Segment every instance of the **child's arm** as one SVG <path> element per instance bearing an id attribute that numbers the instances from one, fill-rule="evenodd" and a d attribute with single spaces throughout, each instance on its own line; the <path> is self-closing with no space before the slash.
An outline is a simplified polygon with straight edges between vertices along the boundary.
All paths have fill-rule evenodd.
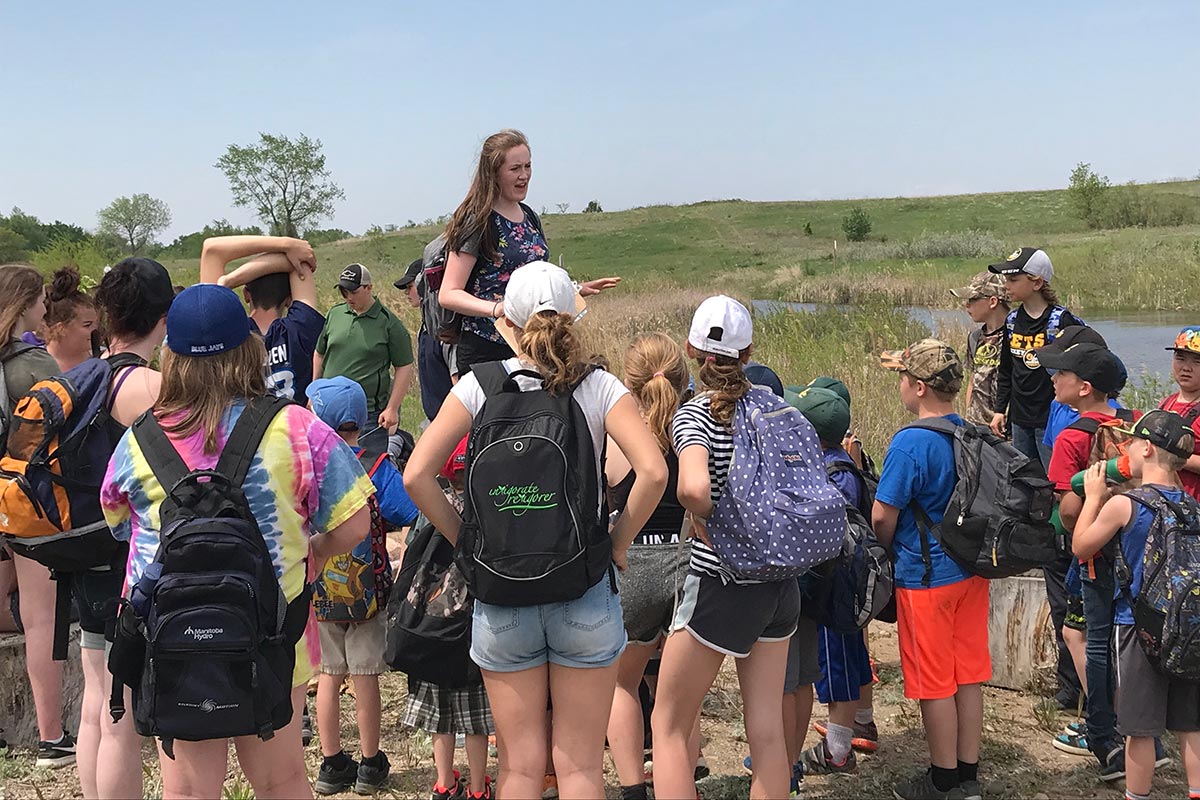
<path id="1" fill-rule="evenodd" d="M 1058 492 L 1059 502 L 1059 516 L 1064 529 L 1073 533 L 1078 527 L 1082 509 L 1086 501 L 1073 492 Z"/>
<path id="2" fill-rule="evenodd" d="M 1012 359 L 1009 335 L 1006 324 L 1000 351 L 1000 361 L 997 371 L 996 392 L 995 405 L 993 409 L 993 416 L 990 427 L 997 436 L 1005 436 L 1005 417 L 1010 403 L 1011 391 Z"/>
<path id="3" fill-rule="evenodd" d="M 200 283 L 216 283 L 224 273 L 226 265 L 231 261 L 264 252 L 283 252 L 294 268 L 299 268 L 301 264 L 307 264 L 314 272 L 316 263 L 312 248 L 306 241 L 288 237 L 254 236 L 239 235 L 233 236 L 211 237 L 203 242 L 200 264 Z"/>
<path id="4" fill-rule="evenodd" d="M 317 292 L 314 282 L 309 279 L 313 274 L 313 269 L 303 261 L 299 267 L 294 267 L 286 254 L 278 252 L 264 254 L 242 265 L 231 272 L 218 278 L 216 282 L 233 290 L 265 275 L 285 272 L 289 273 L 290 292 L 293 300 L 302 302 L 315 309 L 317 301 Z"/>
<path id="5" fill-rule="evenodd" d="M 1072 545 L 1075 556 L 1081 559 L 1093 558 L 1129 521 L 1133 511 L 1131 501 L 1125 496 L 1112 496 L 1105 475 L 1105 464 L 1101 462 L 1089 468 L 1085 480 L 1085 497 L 1075 525 Z"/>
<path id="6" fill-rule="evenodd" d="M 686 510 L 705 521 L 712 514 L 711 487 L 708 465 L 709 453 L 705 446 L 698 444 L 686 446 L 678 455 L 679 465 L 677 484 L 677 500 Z"/>
<path id="7" fill-rule="evenodd" d="M 1200 473 L 1200 455 L 1194 455 L 1189 457 L 1180 471 L 1187 471 L 1195 473 Z"/>
<path id="8" fill-rule="evenodd" d="M 876 500 L 872 510 L 872 527 L 876 537 L 883 546 L 890 550 L 894 537 L 900 509 L 886 503 Z"/>

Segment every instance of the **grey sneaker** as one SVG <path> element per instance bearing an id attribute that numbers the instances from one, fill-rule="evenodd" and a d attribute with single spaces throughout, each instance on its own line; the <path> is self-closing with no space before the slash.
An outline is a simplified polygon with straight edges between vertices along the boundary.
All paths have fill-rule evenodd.
<path id="1" fill-rule="evenodd" d="M 912 779 L 893 788 L 893 796 L 898 800 L 966 800 L 966 796 L 961 786 L 957 786 L 947 791 L 940 791 L 933 783 L 931 771 L 927 770 L 912 778 Z"/>
<path id="2" fill-rule="evenodd" d="M 960 784 L 960 788 L 965 796 L 965 800 L 982 800 L 982 784 L 976 780 L 964 781 Z"/>

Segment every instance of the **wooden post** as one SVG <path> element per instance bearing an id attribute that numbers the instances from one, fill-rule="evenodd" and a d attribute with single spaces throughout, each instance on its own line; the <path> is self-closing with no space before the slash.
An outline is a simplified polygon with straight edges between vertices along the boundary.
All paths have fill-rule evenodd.
<path id="1" fill-rule="evenodd" d="M 990 581 L 989 645 L 992 664 L 992 677 L 988 685 L 1017 690 L 1027 690 L 1037 673 L 1048 669 L 1053 670 L 1057 662 L 1057 648 L 1042 574 L 1038 571 L 1014 577 Z"/>

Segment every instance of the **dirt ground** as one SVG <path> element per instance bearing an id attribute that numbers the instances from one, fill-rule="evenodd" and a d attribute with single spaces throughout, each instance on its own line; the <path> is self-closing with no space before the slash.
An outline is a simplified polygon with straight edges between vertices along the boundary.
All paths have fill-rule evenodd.
<path id="1" fill-rule="evenodd" d="M 1098 780 L 1094 760 L 1061 753 L 1050 746 L 1051 728 L 1056 732 L 1073 717 L 1050 711 L 1050 703 L 1033 692 L 986 689 L 984 743 L 980 769 L 986 798 L 1122 798 L 1123 782 L 1107 785 Z M 811 776 L 804 783 L 804 797 L 837 799 L 890 797 L 892 785 L 928 764 L 917 703 L 903 699 L 894 626 L 875 624 L 871 631 L 872 651 L 878 665 L 880 681 L 874 698 L 882 745 L 877 755 L 861 757 L 856 775 Z M 703 722 L 704 752 L 713 774 L 698 784 L 703 800 L 746 798 L 750 780 L 741 763 L 747 752 L 733 664 L 728 660 L 705 704 Z M 384 676 L 384 747 L 394 767 L 389 785 L 381 797 L 426 798 L 434 776 L 429 736 L 399 727 L 406 691 L 404 675 Z M 32 750 L 19 749 L 0 757 L 0 798 L 71 798 L 82 797 L 74 767 L 52 772 L 34 769 Z M 1174 761 L 1155 775 L 1156 796 L 1180 796 L 1186 789 L 1174 739 L 1165 742 Z M 232 758 L 224 796 L 230 800 L 253 797 Z M 348 751 L 357 744 L 351 698 L 343 695 L 342 734 Z M 157 761 L 148 745 L 146 796 L 158 795 Z M 321 758 L 316 740 L 307 749 L 311 775 L 315 775 Z M 608 762 L 609 797 L 617 797 L 617 779 Z M 824 719 L 824 709 L 817 705 L 813 718 Z M 808 743 L 816 742 L 816 734 L 810 731 Z"/>

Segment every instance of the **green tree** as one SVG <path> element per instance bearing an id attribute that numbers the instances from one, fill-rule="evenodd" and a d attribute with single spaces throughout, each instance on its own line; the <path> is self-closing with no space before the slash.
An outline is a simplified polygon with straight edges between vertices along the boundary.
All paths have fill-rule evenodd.
<path id="1" fill-rule="evenodd" d="M 869 215 L 861 206 L 854 206 L 843 219 L 842 228 L 850 241 L 864 241 L 872 231 L 872 225 Z"/>
<path id="2" fill-rule="evenodd" d="M 258 143 L 245 146 L 230 144 L 226 152 L 214 165 L 227 176 L 236 206 L 252 207 L 272 234 L 294 236 L 302 229 L 313 227 L 318 220 L 332 216 L 335 201 L 344 199 L 344 192 L 331 179 L 322 150 L 322 143 L 301 133 L 297 139 L 261 133 Z"/>
<path id="3" fill-rule="evenodd" d="M 118 236 L 129 253 L 135 255 L 141 253 L 153 240 L 156 235 L 167 228 L 171 223 L 171 215 L 167 203 L 142 193 L 127 197 L 119 197 L 98 213 L 100 233 Z"/>
<path id="4" fill-rule="evenodd" d="M 584 213 L 601 213 L 603 210 L 600 204 L 597 200 L 590 200 L 584 210 Z"/>
<path id="5" fill-rule="evenodd" d="M 6 227 L 0 227 L 0 264 L 3 264 L 26 261 L 28 257 L 28 244 L 26 239 L 18 232 Z"/>
<path id="6" fill-rule="evenodd" d="M 1071 172 L 1068 189 L 1068 197 L 1078 216 L 1091 228 L 1102 228 L 1106 211 L 1107 196 L 1111 185 L 1108 178 L 1092 171 L 1089 163 L 1080 162 Z"/>

